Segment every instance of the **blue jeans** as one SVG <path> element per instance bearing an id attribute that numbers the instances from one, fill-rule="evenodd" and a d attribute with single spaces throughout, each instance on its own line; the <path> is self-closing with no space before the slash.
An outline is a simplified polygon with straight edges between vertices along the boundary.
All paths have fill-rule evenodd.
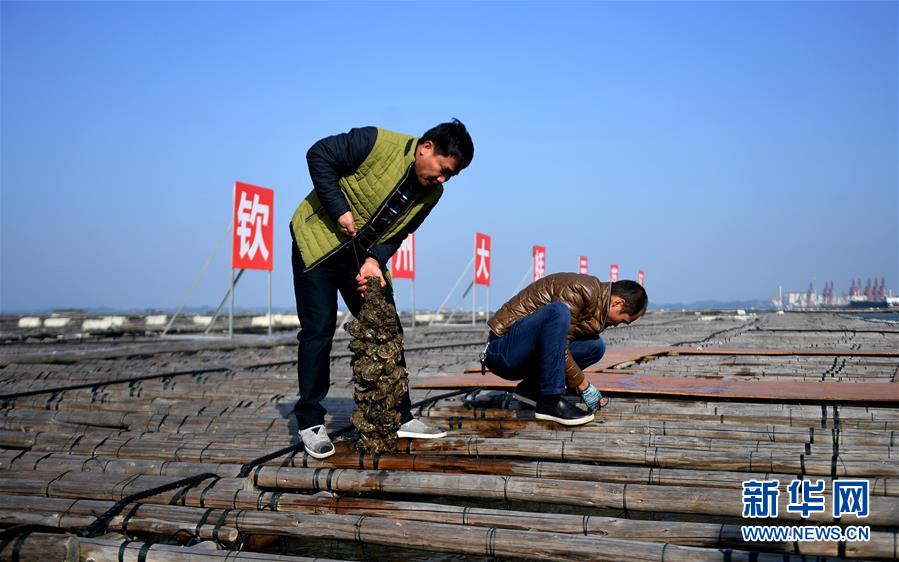
<path id="1" fill-rule="evenodd" d="M 560 302 L 553 302 L 539 308 L 532 313 L 516 321 L 503 336 L 491 339 L 486 352 L 486 366 L 495 374 L 507 380 L 524 380 L 526 385 L 546 396 L 565 394 L 565 352 L 568 334 L 571 323 L 571 315 L 567 306 Z M 575 361 L 582 369 L 599 361 L 605 353 L 605 344 L 599 335 L 592 338 L 573 340 L 569 347 Z"/>
<path id="2" fill-rule="evenodd" d="M 294 407 L 294 413 L 300 430 L 324 423 L 326 410 L 322 403 L 330 389 L 330 353 L 336 327 L 337 297 L 338 291 L 351 313 L 358 317 L 363 301 L 355 280 L 359 267 L 353 256 L 345 252 L 334 255 L 307 272 L 303 272 L 304 264 L 295 240 L 292 246 L 293 277 L 297 311 L 301 326 L 298 336 L 298 359 L 297 363 L 299 398 Z M 397 407 L 403 423 L 412 420 L 410 396 L 407 389 Z M 385 288 L 385 298 L 392 306 L 394 302 L 392 287 L 388 284 Z M 399 365 L 405 367 L 405 357 L 401 350 Z M 402 334 L 402 326 L 397 317 L 397 325 Z"/>

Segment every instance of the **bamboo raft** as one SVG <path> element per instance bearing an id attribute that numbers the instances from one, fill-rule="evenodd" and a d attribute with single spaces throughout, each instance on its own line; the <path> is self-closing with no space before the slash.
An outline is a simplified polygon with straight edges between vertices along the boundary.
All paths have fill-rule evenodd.
<path id="1" fill-rule="evenodd" d="M 838 314 L 656 313 L 633 325 L 606 331 L 608 355 L 591 376 L 640 377 L 651 382 L 650 396 L 620 390 L 592 424 L 571 429 L 536 419 L 504 390 L 477 385 L 479 374 L 462 389 L 456 377 L 473 368 L 486 336 L 485 327 L 433 326 L 406 332 L 406 350 L 412 385 L 435 380 L 442 389 L 413 389 L 416 416 L 450 431 L 444 440 L 399 440 L 397 455 L 360 455 L 352 450 L 351 433 L 343 434 L 334 457 L 316 461 L 297 447 L 291 411 L 296 391 L 295 338 L 287 331 L 270 340 L 165 340 L 138 332 L 44 341 L 34 332 L 17 332 L 12 318 L 0 325 L 0 468 L 0 560 L 166 562 L 176 560 L 222 561 L 391 560 L 610 560 L 672 561 L 897 560 L 899 551 L 899 328 Z M 828 499 L 835 479 L 867 479 L 870 484 L 870 514 L 862 519 L 847 514 L 835 521 L 828 509 L 804 519 L 789 510 L 788 482 L 801 477 L 823 481 Z M 814 526 L 869 526 L 870 540 L 863 542 L 744 542 L 740 527 L 747 524 Z M 335 337 L 327 423 L 332 432 L 347 426 L 353 406 L 346 333 Z M 779 480 L 778 519 L 742 519 L 742 481 Z M 666 380 L 716 381 L 764 391 L 748 396 L 683 396 L 665 386 Z M 814 389 L 797 395 L 777 396 L 775 383 Z M 851 398 L 863 389 L 878 399 Z"/>

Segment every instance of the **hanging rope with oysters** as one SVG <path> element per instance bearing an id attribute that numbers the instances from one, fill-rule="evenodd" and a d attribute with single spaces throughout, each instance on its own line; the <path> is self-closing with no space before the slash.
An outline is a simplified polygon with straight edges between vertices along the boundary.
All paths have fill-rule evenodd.
<path id="1" fill-rule="evenodd" d="M 351 360 L 355 385 L 354 398 L 356 407 L 350 419 L 360 435 L 355 447 L 359 453 L 396 453 L 396 434 L 400 424 L 400 416 L 397 407 L 408 387 L 408 375 L 406 369 L 399 365 L 403 344 L 395 307 L 386 300 L 378 277 L 368 277 L 363 305 L 357 318 L 347 323 L 345 329 L 353 338 L 348 348 L 355 354 Z"/>

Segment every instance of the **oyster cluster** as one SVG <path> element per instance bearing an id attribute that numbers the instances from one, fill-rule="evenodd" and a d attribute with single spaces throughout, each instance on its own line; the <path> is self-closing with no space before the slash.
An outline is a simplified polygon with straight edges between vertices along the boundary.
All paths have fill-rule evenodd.
<path id="1" fill-rule="evenodd" d="M 397 407 L 407 389 L 408 379 L 406 369 L 398 364 L 402 353 L 403 339 L 400 333 L 395 307 L 386 301 L 378 277 L 368 277 L 363 306 L 357 318 L 347 323 L 345 329 L 354 338 L 348 346 L 354 355 L 351 361 L 355 386 L 354 397 L 356 407 L 350 419 L 360 434 L 355 446 L 359 453 L 396 453 L 396 433 L 400 425 L 400 416 Z"/>

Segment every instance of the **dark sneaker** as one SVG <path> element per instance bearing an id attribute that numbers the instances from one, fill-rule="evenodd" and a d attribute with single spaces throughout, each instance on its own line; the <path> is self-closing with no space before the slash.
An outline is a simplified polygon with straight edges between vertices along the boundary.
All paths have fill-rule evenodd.
<path id="1" fill-rule="evenodd" d="M 540 395 L 538 390 L 533 388 L 523 380 L 516 387 L 512 393 L 512 397 L 517 400 L 523 405 L 529 406 L 530 408 L 534 408 Z"/>
<path id="2" fill-rule="evenodd" d="M 563 425 L 570 426 L 582 425 L 590 422 L 594 420 L 594 414 L 587 414 L 560 396 L 549 396 L 545 397 L 541 397 L 537 403 L 535 415 L 536 419 L 554 421 Z"/>
<path id="3" fill-rule="evenodd" d="M 335 453 L 335 449 L 325 429 L 324 425 L 317 425 L 306 429 L 300 430 L 299 434 L 303 442 L 305 452 L 314 458 L 319 459 L 327 458 Z"/>
<path id="4" fill-rule="evenodd" d="M 413 419 L 399 426 L 397 433 L 397 438 L 421 438 L 428 439 L 441 438 L 447 435 L 446 431 L 436 428 L 431 427 L 417 419 Z"/>

